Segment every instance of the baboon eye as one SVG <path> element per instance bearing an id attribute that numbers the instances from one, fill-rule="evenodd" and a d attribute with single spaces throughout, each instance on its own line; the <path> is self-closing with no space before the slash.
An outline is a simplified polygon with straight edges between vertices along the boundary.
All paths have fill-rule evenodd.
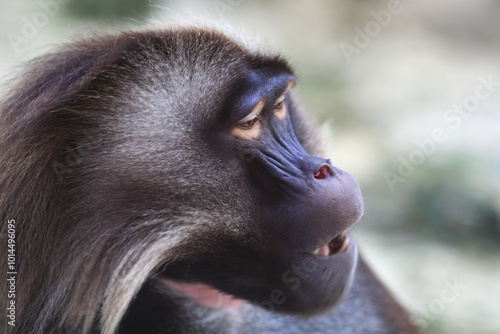
<path id="1" fill-rule="evenodd" d="M 264 100 L 260 100 L 255 106 L 251 112 L 244 118 L 235 124 L 231 131 L 232 134 L 240 138 L 247 140 L 253 140 L 258 138 L 261 134 L 262 128 L 259 117 L 261 116 L 261 112 L 264 106 Z"/>
<path id="2" fill-rule="evenodd" d="M 282 110 L 284 106 L 284 95 L 282 98 L 278 99 L 279 100 L 275 103 L 274 107 L 274 110 L 277 111 Z"/>
<path id="3" fill-rule="evenodd" d="M 249 129 L 256 125 L 254 124 L 260 120 L 256 117 L 252 119 L 238 124 L 241 128 Z"/>
<path id="4" fill-rule="evenodd" d="M 284 94 L 279 98 L 278 98 L 273 106 L 274 114 L 277 118 L 283 120 L 286 116 L 287 111 L 286 108 L 285 101 L 284 103 L 285 98 L 285 94 Z"/>
<path id="5" fill-rule="evenodd" d="M 295 81 L 290 81 L 286 89 L 282 95 L 276 100 L 273 106 L 273 109 L 275 117 L 281 120 L 285 119 L 287 114 L 287 107 L 285 103 L 285 97 L 287 93 L 291 88 L 295 86 Z"/>

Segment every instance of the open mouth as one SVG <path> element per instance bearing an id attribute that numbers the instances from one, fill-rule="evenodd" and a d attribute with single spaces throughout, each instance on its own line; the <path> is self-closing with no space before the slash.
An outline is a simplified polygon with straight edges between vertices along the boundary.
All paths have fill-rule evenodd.
<path id="1" fill-rule="evenodd" d="M 318 247 L 315 251 L 308 250 L 290 253 L 286 253 L 283 261 L 279 256 L 283 253 L 279 253 L 268 262 L 260 261 L 253 265 L 265 274 L 260 285 L 256 286 L 246 280 L 244 275 L 241 282 L 241 276 L 230 277 L 213 275 L 210 270 L 220 264 L 216 262 L 207 266 L 205 261 L 201 267 L 198 263 L 189 262 L 189 266 L 179 261 L 178 272 L 174 263 L 168 266 L 169 274 L 162 277 L 164 282 L 172 291 L 200 305 L 214 309 L 240 310 L 246 300 L 258 303 L 267 301 L 277 288 L 285 294 L 287 302 L 282 304 L 273 304 L 273 310 L 307 315 L 318 314 L 332 307 L 342 298 L 350 286 L 356 264 L 357 254 L 355 242 L 351 240 L 347 232 L 343 231 L 321 246 L 317 243 L 310 248 Z M 262 263 L 266 263 L 266 267 L 259 267 Z M 242 282 L 241 286 L 234 283 Z M 296 281 L 301 282 L 297 287 Z M 236 267 L 244 273 L 243 269 Z M 198 269 L 196 273 L 192 268 Z M 309 276 L 298 276 L 304 274 Z"/>
<path id="2" fill-rule="evenodd" d="M 350 243 L 350 239 L 345 231 L 338 235 L 329 242 L 313 251 L 312 250 L 312 254 L 323 256 L 327 256 L 341 253 L 345 252 L 349 247 Z"/>

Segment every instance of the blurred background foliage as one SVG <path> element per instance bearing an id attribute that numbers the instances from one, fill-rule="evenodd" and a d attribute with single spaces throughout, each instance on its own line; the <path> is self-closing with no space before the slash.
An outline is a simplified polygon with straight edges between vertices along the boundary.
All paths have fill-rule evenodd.
<path id="1" fill-rule="evenodd" d="M 160 1 L 152 0 L 143 1 L 133 0 L 108 0 L 104 1 L 100 0 L 95 0 L 75 1 L 73 0 L 64 5 L 63 9 L 65 13 L 72 18 L 79 20 L 92 21 L 101 21 L 108 22 L 112 20 L 120 21 L 128 19 L 129 20 L 142 20 L 153 12 L 154 5 L 155 5 Z"/>
<path id="2" fill-rule="evenodd" d="M 206 16 L 218 22 L 227 22 L 260 38 L 268 45 L 290 59 L 300 81 L 296 89 L 303 103 L 312 113 L 327 138 L 328 153 L 336 165 L 348 171 L 357 178 L 363 189 L 366 206 L 365 219 L 354 229 L 361 251 L 394 293 L 410 311 L 424 333 L 500 333 L 500 86 L 454 129 L 444 121 L 445 112 L 473 95 L 481 77 L 500 82 L 500 2 L 496 0 L 425 0 L 415 1 L 349 0 L 275 1 L 253 0 L 24 0 L 14 1 L 0 0 L 0 74 L 41 52 L 47 51 L 53 45 L 89 30 L 110 30 L 137 27 L 147 22 L 169 23 L 173 17 Z M 443 128 L 447 135 L 411 174 L 391 187 L 386 176 L 388 172 L 398 174 L 401 158 L 406 159 L 418 148 L 414 142 L 428 139 L 435 128 Z M 458 282 L 466 288 L 452 303 L 444 303 L 440 298 L 448 282 Z M 366 45 L 356 44 L 361 30 L 366 34 L 367 29 L 372 29 Z M 393 4 L 398 4 L 398 11 L 377 21 Z M 345 57 L 346 44 L 357 48 L 357 52 Z"/>

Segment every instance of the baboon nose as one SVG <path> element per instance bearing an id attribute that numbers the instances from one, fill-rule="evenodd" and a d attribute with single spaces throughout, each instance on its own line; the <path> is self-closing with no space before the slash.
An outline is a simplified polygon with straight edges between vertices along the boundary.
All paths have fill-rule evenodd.
<path id="1" fill-rule="evenodd" d="M 318 180 L 321 180 L 326 178 L 329 176 L 333 176 L 334 173 L 329 159 L 327 163 L 324 163 L 320 165 L 320 166 L 314 174 L 314 178 Z"/>

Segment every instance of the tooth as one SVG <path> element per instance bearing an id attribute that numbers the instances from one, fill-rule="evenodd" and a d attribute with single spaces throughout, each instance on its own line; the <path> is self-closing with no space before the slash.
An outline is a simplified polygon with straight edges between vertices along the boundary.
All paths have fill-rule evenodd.
<path id="1" fill-rule="evenodd" d="M 320 248 L 317 249 L 312 252 L 312 253 L 318 255 L 319 253 Z"/>
<path id="2" fill-rule="evenodd" d="M 343 243 L 342 245 L 336 253 L 341 253 L 347 250 L 347 249 L 350 244 L 350 239 L 348 238 L 346 238 Z"/>

